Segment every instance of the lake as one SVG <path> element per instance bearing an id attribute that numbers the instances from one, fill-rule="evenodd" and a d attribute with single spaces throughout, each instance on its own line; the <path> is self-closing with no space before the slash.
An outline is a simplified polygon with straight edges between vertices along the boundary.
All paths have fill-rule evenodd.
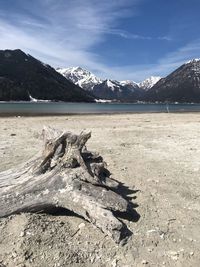
<path id="1" fill-rule="evenodd" d="M 154 112 L 164 112 L 162 113 L 171 112 L 195 112 L 200 111 L 200 104 L 156 104 L 122 103 L 70 103 L 56 102 L 46 103 L 38 102 L 40 103 L 24 102 L 0 102 L 0 115 L 33 115 L 72 114 L 104 114 L 109 113 L 107 114 L 120 113 L 134 113 L 141 112 L 139 113 Z"/>

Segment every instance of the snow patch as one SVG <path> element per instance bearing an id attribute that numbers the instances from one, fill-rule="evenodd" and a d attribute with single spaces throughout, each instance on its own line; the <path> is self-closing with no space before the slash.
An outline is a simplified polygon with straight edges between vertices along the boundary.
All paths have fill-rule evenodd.
<path id="1" fill-rule="evenodd" d="M 197 59 L 193 59 L 186 62 L 185 64 L 194 63 L 199 62 L 200 60 L 200 58 L 195 58 Z"/>
<path id="2" fill-rule="evenodd" d="M 51 102 L 51 100 L 44 100 L 33 98 L 29 93 L 30 102 L 36 102 L 34 103 L 41 102 Z"/>

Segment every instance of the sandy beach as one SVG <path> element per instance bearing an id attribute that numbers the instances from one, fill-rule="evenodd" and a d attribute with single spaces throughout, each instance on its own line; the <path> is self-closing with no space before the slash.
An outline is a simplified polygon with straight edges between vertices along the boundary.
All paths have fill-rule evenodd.
<path id="1" fill-rule="evenodd" d="M 22 214 L 0 219 L 0 266 L 12 267 L 21 266 L 28 267 L 89 266 L 115 267 L 150 266 L 188 266 L 197 267 L 200 263 L 200 163 L 200 113 L 183 113 L 165 114 L 156 113 L 152 114 L 92 115 L 60 116 L 36 117 L 8 117 L 0 118 L 0 172 L 15 166 L 31 157 L 40 150 L 42 142 L 41 132 L 44 125 L 79 133 L 84 129 L 92 131 L 92 136 L 88 143 L 88 148 L 98 152 L 102 155 L 114 177 L 133 190 L 132 201 L 139 206 L 135 209 L 141 217 L 136 221 L 123 220 L 134 233 L 125 246 L 118 246 L 107 236 L 89 223 L 78 217 L 59 215 L 55 216 L 43 214 Z M 81 223 L 83 227 L 77 231 Z"/>

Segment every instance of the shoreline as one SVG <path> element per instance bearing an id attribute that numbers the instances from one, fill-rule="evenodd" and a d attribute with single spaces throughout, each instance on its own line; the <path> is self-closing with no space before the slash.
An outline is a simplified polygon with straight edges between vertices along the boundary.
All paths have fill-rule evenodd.
<path id="1" fill-rule="evenodd" d="M 180 111 L 168 111 L 170 112 L 164 111 L 142 111 L 124 112 L 110 112 L 84 113 L 0 113 L 0 118 L 11 117 L 48 117 L 52 116 L 56 117 L 71 116 L 107 116 L 119 115 L 144 114 L 181 114 L 192 113 L 197 114 L 195 113 L 200 113 L 200 109 L 199 111 L 181 110 L 183 111 L 178 110 Z"/>

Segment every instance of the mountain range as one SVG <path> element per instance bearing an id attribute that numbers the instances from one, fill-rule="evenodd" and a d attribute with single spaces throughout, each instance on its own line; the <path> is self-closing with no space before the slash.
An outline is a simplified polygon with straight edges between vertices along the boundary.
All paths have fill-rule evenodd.
<path id="1" fill-rule="evenodd" d="M 70 80 L 77 85 L 83 88 L 84 90 L 89 91 L 97 98 L 105 99 L 110 100 L 125 101 L 123 102 L 132 101 L 136 101 L 140 99 L 144 95 L 145 91 L 149 90 L 161 77 L 151 77 L 145 80 L 140 83 L 137 83 L 133 81 L 128 80 L 122 81 L 118 81 L 109 79 L 103 80 L 97 77 L 92 73 L 79 67 L 73 67 L 69 68 L 59 68 L 56 70 L 66 78 Z"/>
<path id="2" fill-rule="evenodd" d="M 200 59 L 194 59 L 184 64 L 164 78 L 156 77 L 151 77 L 139 83 L 130 80 L 118 81 L 109 79 L 103 80 L 97 77 L 90 72 L 79 67 L 67 68 L 63 69 L 61 68 L 56 70 L 50 66 L 29 55 L 18 49 L 14 50 L 0 50 L 0 101 L 54 101 L 77 102 L 90 102 L 107 100 L 111 101 L 126 102 L 136 102 L 140 101 L 147 102 L 173 102 L 200 103 Z"/>
<path id="3" fill-rule="evenodd" d="M 127 102 L 135 102 L 139 101 L 148 102 L 172 102 L 189 103 L 193 102 L 196 103 L 200 103 L 200 59 L 194 59 L 187 62 L 178 68 L 166 77 L 162 78 L 152 76 L 141 82 L 137 83 L 133 81 L 129 81 L 101 80 L 94 76 L 95 75 L 87 71 L 86 73 L 79 67 L 71 69 L 70 70 L 74 77 L 79 75 L 81 78 L 81 84 L 74 80 L 73 82 L 78 83 L 83 89 L 88 90 L 93 93 L 94 96 L 100 98 Z M 90 85 L 85 86 L 84 81 L 88 81 L 86 80 L 90 80 Z M 67 70 L 63 75 L 70 80 Z M 80 69 L 84 75 L 80 75 Z M 95 81 L 94 83 L 91 81 Z"/>

